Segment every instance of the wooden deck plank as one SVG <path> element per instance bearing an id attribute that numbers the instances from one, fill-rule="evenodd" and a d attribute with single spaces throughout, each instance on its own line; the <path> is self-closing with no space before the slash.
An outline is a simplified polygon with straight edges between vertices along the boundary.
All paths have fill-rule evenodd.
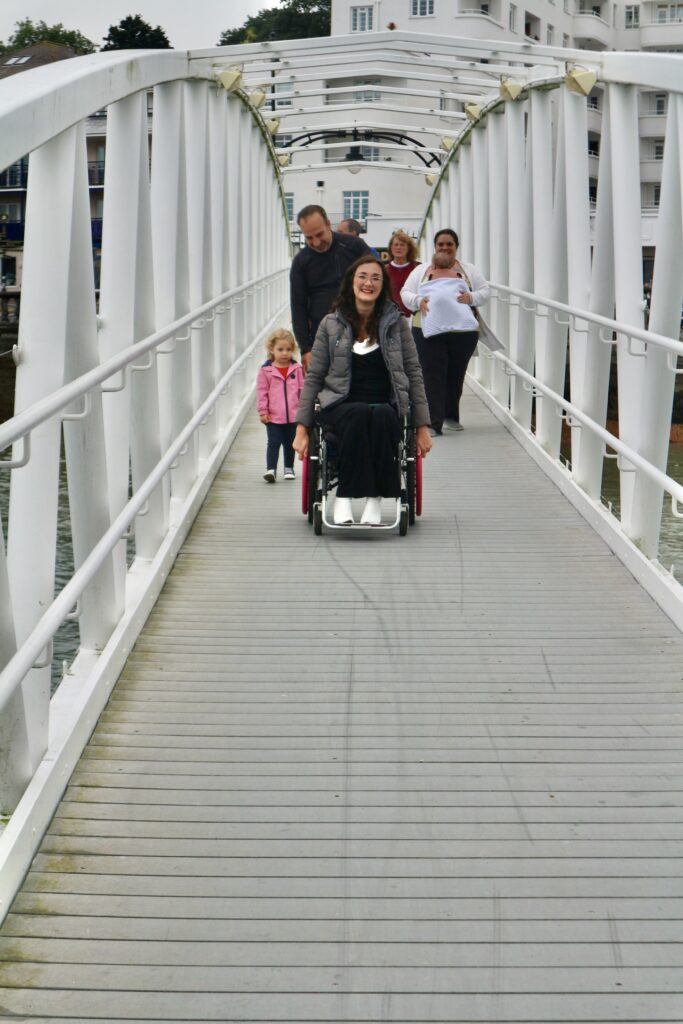
<path id="1" fill-rule="evenodd" d="M 0 935 L 0 1018 L 69 1022 L 217 1021 L 502 1024 L 679 1024 L 683 1016 L 683 639 L 596 536 L 471 395 L 465 434 L 440 438 L 426 467 L 425 518 L 406 540 L 387 536 L 314 538 L 297 510 L 298 484 L 265 488 L 260 479 L 262 428 L 249 422 L 211 493 L 89 744 Z"/>

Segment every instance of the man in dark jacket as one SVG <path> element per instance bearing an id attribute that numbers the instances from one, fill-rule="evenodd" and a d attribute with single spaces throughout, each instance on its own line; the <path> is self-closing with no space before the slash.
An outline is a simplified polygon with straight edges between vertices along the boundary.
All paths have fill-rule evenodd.
<path id="1" fill-rule="evenodd" d="M 303 208 L 297 216 L 297 222 L 307 245 L 294 257 L 290 272 L 290 300 L 293 330 L 302 355 L 302 364 L 306 370 L 310 359 L 310 353 L 320 320 L 329 312 L 331 304 L 336 296 L 344 273 L 359 257 L 368 253 L 369 249 L 363 240 L 352 235 L 334 232 L 325 210 L 319 205 L 310 205 Z"/>

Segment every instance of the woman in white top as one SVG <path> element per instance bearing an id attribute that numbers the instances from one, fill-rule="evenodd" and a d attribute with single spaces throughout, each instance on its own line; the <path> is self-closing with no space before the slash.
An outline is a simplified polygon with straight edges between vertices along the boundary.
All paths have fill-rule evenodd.
<path id="1" fill-rule="evenodd" d="M 434 434 L 442 434 L 445 419 L 453 429 L 461 430 L 459 405 L 467 366 L 478 342 L 478 329 L 474 309 L 488 300 L 490 290 L 487 283 L 475 266 L 457 259 L 458 239 L 456 232 L 449 228 L 438 231 L 434 238 L 435 253 L 431 264 L 420 264 L 409 275 L 401 292 L 402 303 L 414 313 L 412 328 L 422 367 L 431 418 L 431 427 Z M 467 307 L 459 315 L 457 305 Z"/>

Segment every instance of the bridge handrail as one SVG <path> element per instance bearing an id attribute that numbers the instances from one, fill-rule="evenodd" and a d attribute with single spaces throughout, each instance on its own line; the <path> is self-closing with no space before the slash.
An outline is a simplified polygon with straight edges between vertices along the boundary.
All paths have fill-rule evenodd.
<path id="1" fill-rule="evenodd" d="M 565 410 L 568 416 L 568 425 L 573 425 L 569 420 L 575 420 L 588 428 L 597 436 L 635 468 L 639 470 L 653 482 L 669 494 L 672 500 L 672 513 L 677 518 L 683 519 L 683 513 L 678 513 L 678 502 L 683 503 L 683 486 L 651 463 L 632 448 L 606 429 L 561 395 L 553 390 L 501 352 L 490 353 L 490 358 L 505 364 L 511 373 L 525 381 L 544 396 L 552 400 L 556 406 Z"/>
<path id="2" fill-rule="evenodd" d="M 497 283 L 491 282 L 490 286 L 493 293 L 502 293 L 528 300 L 536 309 L 545 307 L 567 313 L 574 321 L 579 320 L 589 322 L 608 329 L 616 333 L 630 337 L 642 342 L 646 345 L 651 344 L 669 351 L 683 357 L 683 342 L 664 335 L 659 334 L 585 310 L 580 307 L 564 303 L 515 288 Z M 616 344 L 618 339 L 599 337 L 604 344 Z M 500 301 L 509 301 L 500 296 Z"/>
<path id="3" fill-rule="evenodd" d="M 39 656 L 51 643 L 55 633 L 63 623 L 135 518 L 143 509 L 149 498 L 171 468 L 190 438 L 206 419 L 235 376 L 244 370 L 260 339 L 260 334 L 229 368 L 169 447 L 155 467 L 137 489 L 96 545 L 57 596 L 0 674 L 0 715 L 14 694 L 17 687 L 35 664 Z M 153 344 L 147 339 L 147 349 Z"/>
<path id="4" fill-rule="evenodd" d="M 267 281 L 275 280 L 288 273 L 288 268 L 283 268 L 265 276 L 253 279 L 227 291 L 136 343 L 128 347 L 94 369 L 80 376 L 22 412 L 0 425 L 0 452 L 29 433 L 41 424 L 104 381 L 133 363 L 141 356 L 154 349 L 187 326 L 191 326 L 213 309 L 244 293 L 249 294 L 265 286 Z M 0 470 L 7 467 L 0 459 Z"/>

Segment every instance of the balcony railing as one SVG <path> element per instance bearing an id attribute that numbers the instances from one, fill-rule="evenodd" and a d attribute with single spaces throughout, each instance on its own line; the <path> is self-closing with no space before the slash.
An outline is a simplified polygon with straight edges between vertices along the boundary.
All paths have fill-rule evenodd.
<path id="1" fill-rule="evenodd" d="M 88 177 L 89 185 L 94 186 L 100 186 L 104 185 L 104 173 L 105 163 L 103 160 L 99 161 L 88 161 Z"/>
<path id="2" fill-rule="evenodd" d="M 0 220 L 0 242 L 20 242 L 24 240 L 24 220 Z"/>
<path id="3" fill-rule="evenodd" d="M 28 177 L 28 164 L 14 164 L 0 172 L 0 188 L 26 188 Z"/>

